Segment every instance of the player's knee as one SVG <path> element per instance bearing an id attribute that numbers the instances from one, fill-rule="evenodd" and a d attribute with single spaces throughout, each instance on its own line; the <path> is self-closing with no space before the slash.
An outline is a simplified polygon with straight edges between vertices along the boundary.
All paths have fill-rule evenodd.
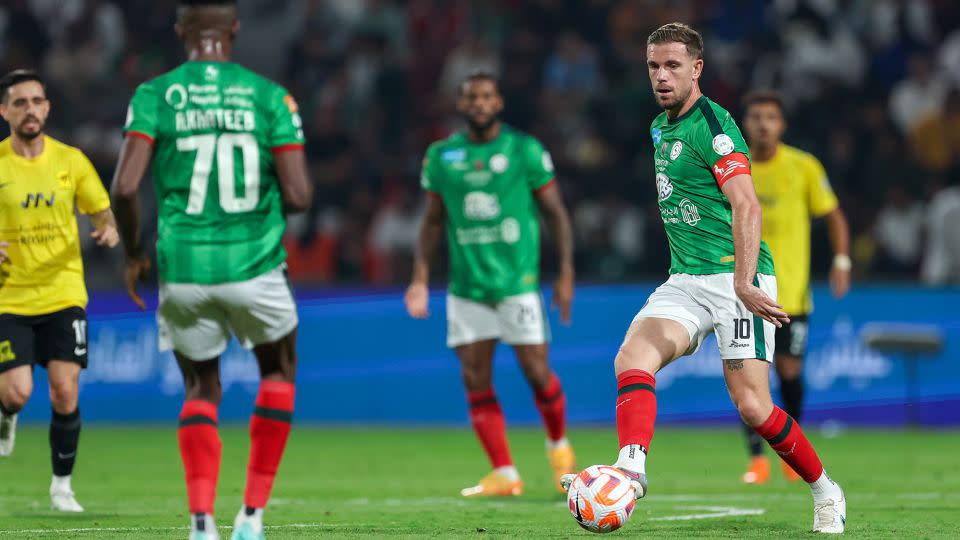
<path id="1" fill-rule="evenodd" d="M 492 382 L 488 372 L 484 374 L 484 370 L 473 368 L 464 367 L 462 370 L 462 377 L 464 385 L 467 391 L 474 392 L 484 391 L 490 389 L 492 385 Z"/>
<path id="2" fill-rule="evenodd" d="M 662 362 L 657 356 L 652 348 L 639 346 L 636 342 L 632 344 L 624 343 L 620 348 L 615 359 L 615 373 L 618 375 L 629 370 L 642 370 L 654 374 L 658 371 Z"/>
<path id="3" fill-rule="evenodd" d="M 756 393 L 745 391 L 733 396 L 734 403 L 743 421 L 750 426 L 757 426 L 763 423 L 769 416 L 772 411 L 772 402 L 763 399 Z"/>
<path id="4" fill-rule="evenodd" d="M 76 381 L 70 380 L 65 381 L 50 381 L 50 397 L 53 408 L 59 413 L 64 414 L 68 414 L 75 410 L 77 406 L 79 389 Z"/>
<path id="5" fill-rule="evenodd" d="M 12 413 L 16 413 L 23 409 L 29 399 L 32 392 L 32 387 L 27 385 L 21 386 L 10 386 L 6 393 L 2 398 L 3 407 L 8 411 Z"/>

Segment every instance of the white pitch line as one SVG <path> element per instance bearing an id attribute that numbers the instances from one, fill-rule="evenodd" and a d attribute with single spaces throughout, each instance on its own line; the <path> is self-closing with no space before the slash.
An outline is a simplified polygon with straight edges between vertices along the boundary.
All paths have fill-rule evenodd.
<path id="1" fill-rule="evenodd" d="M 688 507 L 692 510 L 705 510 L 707 513 L 686 514 L 647 518 L 648 521 L 680 521 L 710 519 L 737 516 L 753 516 L 765 514 L 765 509 L 751 508 L 745 508 L 714 506 L 693 506 L 695 507 Z"/>

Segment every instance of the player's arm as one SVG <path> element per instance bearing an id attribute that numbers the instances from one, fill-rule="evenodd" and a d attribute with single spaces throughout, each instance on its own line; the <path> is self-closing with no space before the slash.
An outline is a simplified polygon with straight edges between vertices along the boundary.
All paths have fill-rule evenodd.
<path id="1" fill-rule="evenodd" d="M 427 191 L 427 204 L 417 237 L 413 267 L 413 275 L 404 299 L 408 313 L 415 318 L 422 319 L 429 316 L 428 304 L 429 288 L 430 262 L 434 257 L 439 246 L 444 232 L 446 217 L 446 210 L 442 198 L 436 193 Z"/>
<path id="2" fill-rule="evenodd" d="M 90 216 L 93 225 L 95 230 L 91 232 L 91 236 L 95 241 L 98 246 L 113 248 L 118 244 L 119 240 L 117 225 L 114 214 L 110 208 L 107 208 Z"/>
<path id="3" fill-rule="evenodd" d="M 146 278 L 150 269 L 150 261 L 142 248 L 140 233 L 140 224 L 141 214 L 138 194 L 139 188 L 153 155 L 153 141 L 132 133 L 125 138 L 111 188 L 112 203 L 116 213 L 118 228 L 127 258 L 127 265 L 125 278 L 128 295 L 140 309 L 145 309 L 145 303 L 135 290 L 137 282 Z"/>
<path id="4" fill-rule="evenodd" d="M 574 244 L 572 226 L 567 210 L 556 182 L 552 182 L 542 188 L 535 191 L 536 200 L 548 226 L 557 251 L 559 273 L 555 283 L 553 301 L 554 305 L 560 309 L 560 318 L 563 323 L 570 323 L 571 306 L 574 294 Z"/>
<path id="5" fill-rule="evenodd" d="M 723 181 L 720 188 L 731 204 L 732 212 L 732 231 L 735 253 L 734 282 L 736 294 L 750 311 L 779 327 L 782 326 L 781 321 L 788 322 L 789 318 L 778 304 L 754 284 L 760 248 L 762 211 L 756 195 L 751 175 L 742 173 Z"/>
<path id="6" fill-rule="evenodd" d="M 829 239 L 834 255 L 829 278 L 832 292 L 835 298 L 840 298 L 846 295 L 850 286 L 850 272 L 852 268 L 852 262 L 849 249 L 849 225 L 841 208 L 837 207 L 824 217 L 827 227 Z"/>
<path id="7" fill-rule="evenodd" d="M 313 187 L 309 180 L 304 149 L 300 146 L 292 146 L 284 149 L 274 149 L 275 164 L 285 210 L 289 213 L 305 212 L 311 205 L 313 198 Z"/>

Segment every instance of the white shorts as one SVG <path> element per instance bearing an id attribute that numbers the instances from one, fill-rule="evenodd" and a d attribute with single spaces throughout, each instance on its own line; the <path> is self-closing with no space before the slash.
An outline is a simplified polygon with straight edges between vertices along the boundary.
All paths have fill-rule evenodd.
<path id="1" fill-rule="evenodd" d="M 224 353 L 232 332 L 244 348 L 276 341 L 290 333 L 298 324 L 296 305 L 285 274 L 285 267 L 282 265 L 267 273 L 246 281 L 209 285 L 177 283 L 161 283 L 157 315 L 159 346 L 161 351 L 174 350 L 191 359 L 199 361 L 217 357 Z"/>
<path id="2" fill-rule="evenodd" d="M 674 274 L 651 295 L 635 318 L 661 318 L 680 322 L 690 334 L 690 347 L 684 355 L 692 354 L 697 351 L 705 338 L 712 332 L 716 333 L 721 359 L 761 359 L 772 363 L 774 352 L 774 325 L 749 312 L 734 292 L 733 273 L 702 275 Z M 757 274 L 759 286 L 772 299 L 777 299 L 777 285 L 775 276 Z"/>
<path id="3" fill-rule="evenodd" d="M 483 303 L 451 295 L 447 295 L 447 318 L 448 326 L 447 345 L 452 348 L 489 339 L 497 339 L 512 345 L 533 345 L 548 343 L 550 338 L 549 326 L 546 320 L 542 296 L 537 291 L 507 297 L 497 303 Z"/>

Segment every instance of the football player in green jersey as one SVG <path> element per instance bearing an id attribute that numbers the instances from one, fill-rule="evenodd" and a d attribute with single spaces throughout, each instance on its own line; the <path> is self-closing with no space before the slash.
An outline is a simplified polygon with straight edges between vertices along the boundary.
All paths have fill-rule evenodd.
<path id="1" fill-rule="evenodd" d="M 294 99 L 281 87 L 230 61 L 231 49 L 239 27 L 236 4 L 229 0 L 180 0 L 175 28 L 186 49 L 188 61 L 175 69 L 139 86 L 131 102 L 125 129 L 126 135 L 112 189 L 127 257 L 127 289 L 134 302 L 145 308 L 134 287 L 151 267 L 139 235 L 140 213 L 137 190 L 151 160 L 159 210 L 157 253 L 161 289 L 157 317 L 161 350 L 173 349 L 184 378 L 186 394 L 177 435 L 184 465 L 192 523 L 191 540 L 218 539 L 212 515 L 222 447 L 217 430 L 217 411 L 221 396 L 219 360 L 232 334 L 255 353 L 262 378 L 250 425 L 251 447 L 243 505 L 234 523 L 233 540 L 263 539 L 263 514 L 289 433 L 294 400 L 297 310 L 285 273 L 285 252 L 281 243 L 285 225 L 285 210 L 304 211 L 313 199 L 304 157 L 302 125 Z"/>
<path id="2" fill-rule="evenodd" d="M 648 38 L 647 67 L 656 101 L 665 110 L 651 124 L 657 195 L 671 253 L 670 278 L 653 293 L 633 321 L 615 360 L 618 388 L 616 414 L 620 451 L 615 465 L 629 476 L 638 499 L 646 494 L 645 458 L 653 434 L 656 412 L 655 373 L 673 361 L 696 351 L 710 332 L 717 336 L 727 389 L 743 421 L 755 429 L 811 487 L 814 503 L 814 532 L 842 533 L 845 525 L 845 501 L 842 489 L 826 474 L 820 459 L 795 420 L 773 404 L 769 388 L 769 370 L 772 359 L 774 328 L 790 320 L 775 300 L 777 294 L 773 263 L 767 246 L 761 242 L 761 210 L 751 177 L 749 151 L 730 113 L 701 94 L 698 82 L 704 66 L 702 37 L 685 24 L 670 23 L 653 32 Z M 575 478 L 570 474 L 561 481 L 567 486 Z"/>
<path id="3" fill-rule="evenodd" d="M 556 182 L 551 157 L 538 140 L 499 121 L 504 104 L 495 79 L 488 74 L 474 74 L 462 82 L 457 106 L 469 129 L 432 144 L 426 152 L 421 183 L 429 199 L 417 243 L 413 278 L 404 298 L 411 317 L 427 318 L 429 265 L 445 230 L 450 253 L 450 275 L 447 301 L 448 343 L 460 359 L 473 427 L 494 469 L 475 486 L 462 490 L 462 496 L 514 496 L 522 493 L 522 482 L 509 454 L 503 414 L 492 387 L 492 364 L 497 340 L 512 345 L 529 384 L 533 390 L 547 430 L 547 453 L 556 478 L 574 471 L 574 454 L 565 434 L 565 399 L 560 383 L 548 364 L 549 331 L 539 287 L 540 213 L 544 216 L 557 248 L 559 273 L 552 297 L 564 323 L 569 323 L 574 279 L 572 228 Z"/>

